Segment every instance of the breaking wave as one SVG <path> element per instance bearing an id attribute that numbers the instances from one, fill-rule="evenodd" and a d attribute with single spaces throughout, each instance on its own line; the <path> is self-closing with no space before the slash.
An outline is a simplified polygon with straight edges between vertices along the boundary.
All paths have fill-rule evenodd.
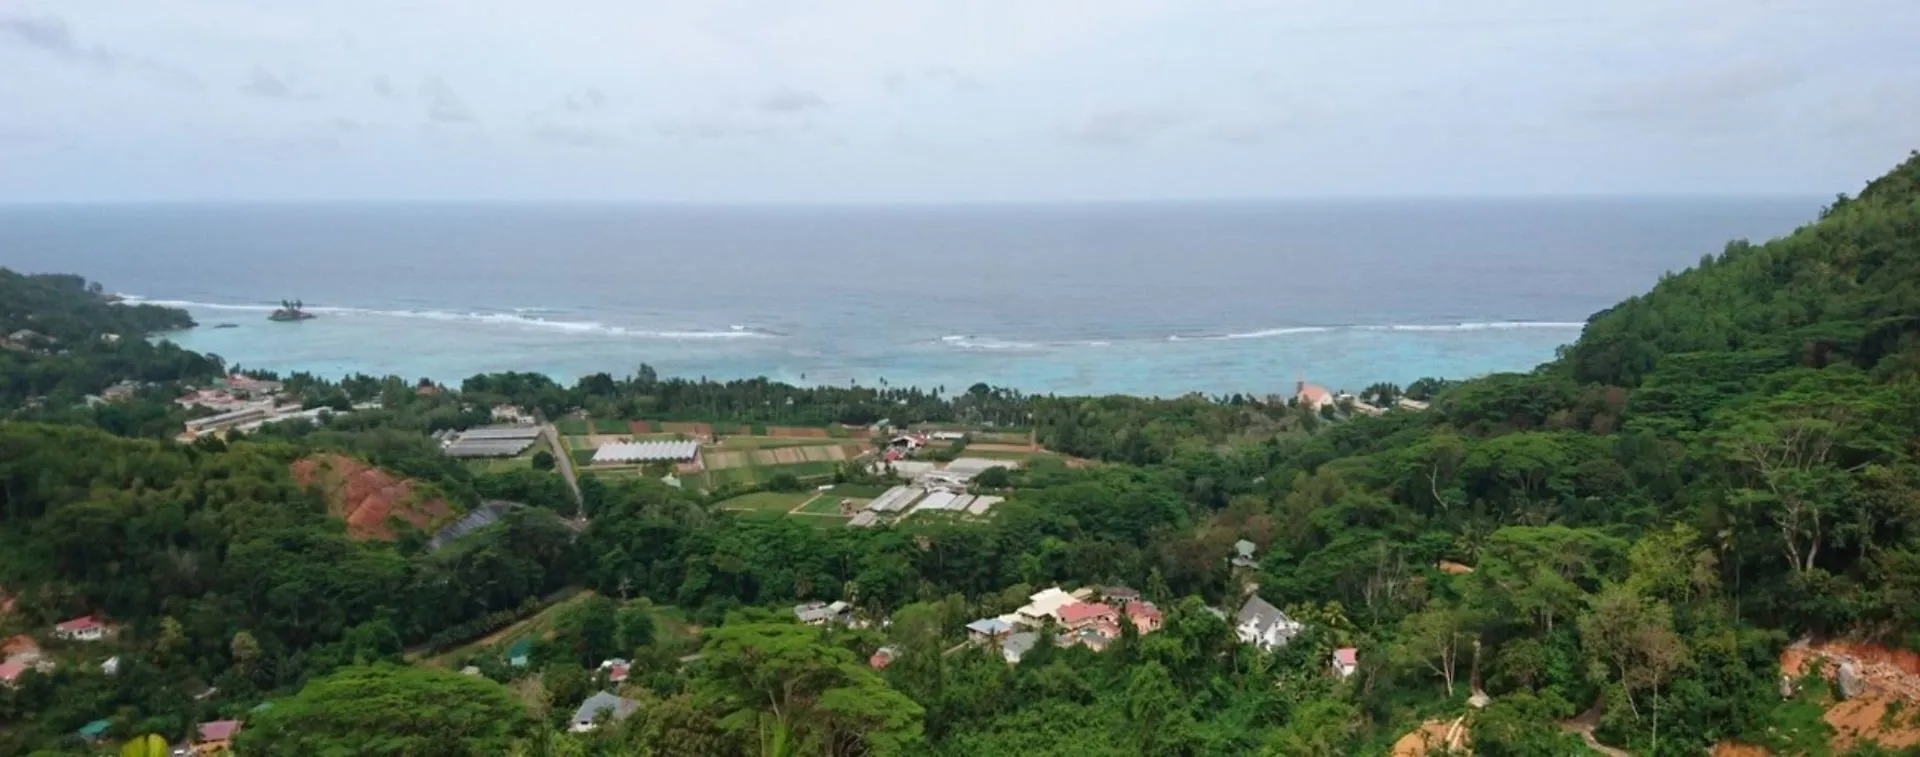
<path id="1" fill-rule="evenodd" d="M 511 312 L 459 311 L 436 309 L 414 309 L 406 310 L 324 306 L 317 305 L 304 308 L 309 313 L 324 316 L 408 318 L 447 322 L 474 323 L 582 334 L 596 334 L 623 337 L 679 340 L 776 338 L 783 335 L 777 332 L 736 324 L 724 330 L 653 330 L 632 328 L 598 322 L 541 318 L 530 313 L 548 312 L 538 308 L 519 308 Z M 276 305 L 210 303 L 193 301 L 148 299 L 134 295 L 120 295 L 125 302 L 189 309 L 243 312 L 270 313 L 277 309 Z"/>

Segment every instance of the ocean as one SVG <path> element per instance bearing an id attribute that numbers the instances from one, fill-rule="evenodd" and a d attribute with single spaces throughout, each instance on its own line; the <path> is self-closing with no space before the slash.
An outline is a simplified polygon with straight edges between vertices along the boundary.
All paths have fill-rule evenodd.
<path id="1" fill-rule="evenodd" d="M 979 381 L 1036 393 L 1289 393 L 1299 377 L 1335 388 L 1530 369 L 1578 336 L 1584 319 L 1739 238 L 1763 241 L 1814 218 L 1819 199 L 1544 199 L 996 206 L 263 205 L 27 206 L 0 208 L 0 264 L 20 271 L 80 273 L 132 298 L 187 308 L 202 325 L 164 338 L 248 367 L 336 376 L 359 372 L 450 381 L 485 371 L 538 371 L 566 381 L 600 370 L 624 376 L 646 362 L 665 376 L 728 378 L 762 376 L 803 384 L 919 385 L 956 391 Z M 319 318 L 297 324 L 265 319 L 280 300 L 298 298 Z"/>

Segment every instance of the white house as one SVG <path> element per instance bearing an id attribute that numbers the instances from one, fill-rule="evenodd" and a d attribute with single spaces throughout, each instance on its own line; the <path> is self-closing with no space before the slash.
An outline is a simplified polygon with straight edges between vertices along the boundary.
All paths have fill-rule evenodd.
<path id="1" fill-rule="evenodd" d="M 1252 644 L 1269 651 L 1283 647 L 1305 627 L 1290 618 L 1283 612 L 1258 596 L 1251 596 L 1236 615 L 1235 635 L 1244 643 Z"/>
<path id="2" fill-rule="evenodd" d="M 577 710 L 571 722 L 570 731 L 576 733 L 585 733 L 597 730 L 604 714 L 605 720 L 610 722 L 623 720 L 633 714 L 640 707 L 637 701 L 616 696 L 608 692 L 602 691 L 586 699 Z"/>
<path id="3" fill-rule="evenodd" d="M 1077 598 L 1056 586 L 1044 590 L 1030 596 L 1030 603 L 1018 609 L 1015 613 L 1024 624 L 1037 627 L 1044 624 L 1050 618 L 1058 622 L 1060 609 L 1068 605 L 1078 602 Z"/>

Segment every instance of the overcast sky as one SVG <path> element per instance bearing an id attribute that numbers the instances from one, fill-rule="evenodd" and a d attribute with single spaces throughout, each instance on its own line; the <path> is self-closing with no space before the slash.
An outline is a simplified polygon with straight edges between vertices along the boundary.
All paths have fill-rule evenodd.
<path id="1" fill-rule="evenodd" d="M 1854 190 L 1920 145 L 1920 3 L 1915 0 L 1618 0 L 1581 3 L 1532 0 L 865 0 L 553 0 L 263 2 L 259 0 L 0 0 L 0 201 L 261 199 L 590 199 L 668 201 L 980 201 L 1550 194 L 1824 194 Z"/>

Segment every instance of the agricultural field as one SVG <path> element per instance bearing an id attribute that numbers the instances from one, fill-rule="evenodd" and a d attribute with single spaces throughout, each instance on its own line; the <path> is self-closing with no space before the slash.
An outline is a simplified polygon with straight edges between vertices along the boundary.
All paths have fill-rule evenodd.
<path id="1" fill-rule="evenodd" d="M 791 511 L 814 498 L 814 492 L 755 492 L 726 500 L 719 503 L 720 508 L 731 510 L 759 510 L 784 513 Z"/>
<path id="2" fill-rule="evenodd" d="M 852 500 L 852 507 L 856 510 L 865 505 L 870 499 L 844 496 L 836 491 L 827 491 L 805 503 L 799 510 L 800 514 L 836 516 L 841 515 L 840 506 L 841 500 Z"/>

